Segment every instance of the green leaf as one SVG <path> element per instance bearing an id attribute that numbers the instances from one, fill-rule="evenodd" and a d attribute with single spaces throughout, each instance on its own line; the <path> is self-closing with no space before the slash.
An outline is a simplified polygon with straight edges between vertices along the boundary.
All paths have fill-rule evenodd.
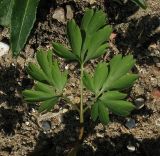
<path id="1" fill-rule="evenodd" d="M 109 26 L 105 26 L 105 27 L 99 30 L 95 33 L 93 35 L 90 42 L 91 43 L 88 49 L 87 55 L 85 61 L 85 62 L 90 59 L 93 58 L 95 58 L 95 53 L 94 55 L 95 51 L 97 51 L 100 47 L 100 46 L 104 44 L 105 43 L 107 44 L 108 39 L 109 41 L 109 37 L 112 31 L 112 28 Z"/>
<path id="2" fill-rule="evenodd" d="M 133 86 L 134 81 L 137 80 L 138 76 L 137 74 L 129 74 L 129 73 L 125 75 L 121 77 L 121 78 L 117 80 L 109 86 L 108 85 L 108 89 L 122 89 L 130 87 L 132 84 Z"/>
<path id="3" fill-rule="evenodd" d="M 117 115 L 124 116 L 126 116 L 130 114 L 133 109 L 135 109 L 135 107 L 131 102 L 120 100 L 107 100 L 106 98 L 105 102 L 103 99 L 103 103 L 104 102 L 106 107 L 112 112 Z"/>
<path id="4" fill-rule="evenodd" d="M 87 58 L 89 59 L 85 61 L 87 61 L 91 59 L 93 59 L 97 58 L 106 53 L 106 49 L 109 47 L 108 44 L 104 44 L 102 45 L 94 52 L 90 58 Z"/>
<path id="5" fill-rule="evenodd" d="M 52 56 L 52 52 L 53 51 L 49 50 L 47 52 L 47 57 L 49 65 L 49 67 L 51 67 L 53 63 L 53 57 L 52 59 L 53 54 Z"/>
<path id="6" fill-rule="evenodd" d="M 24 92 L 22 93 L 24 97 L 24 100 L 30 102 L 38 102 L 47 100 L 54 97 L 53 93 L 48 93 L 40 91 L 30 90 L 24 90 L 26 91 L 22 91 Z"/>
<path id="7" fill-rule="evenodd" d="M 43 102 L 41 104 L 38 110 L 40 113 L 45 111 L 49 111 L 54 107 L 57 102 L 58 104 L 58 99 L 60 98 L 56 96 Z"/>
<path id="8" fill-rule="evenodd" d="M 95 102 L 91 109 L 91 117 L 93 121 L 96 121 L 98 117 L 98 113 L 99 115 L 98 110 L 98 102 Z"/>
<path id="9" fill-rule="evenodd" d="M 106 63 L 99 63 L 96 68 L 94 75 L 94 87 L 95 93 L 98 93 L 102 87 L 108 75 L 108 68 Z"/>
<path id="10" fill-rule="evenodd" d="M 58 89 L 61 93 L 63 89 L 64 88 L 67 81 L 67 74 L 68 76 L 67 72 L 61 72 L 58 65 L 57 61 L 56 60 L 53 64 L 52 69 L 52 77 L 54 82 L 54 86 L 57 88 L 55 89 Z"/>
<path id="11" fill-rule="evenodd" d="M 41 50 L 39 50 L 36 55 L 36 56 L 38 63 L 43 71 L 49 79 L 51 82 L 52 77 L 51 70 L 51 64 L 48 59 L 48 52 Z"/>
<path id="12" fill-rule="evenodd" d="M 81 22 L 81 29 L 87 31 L 88 27 L 89 24 L 94 14 L 94 10 L 92 9 L 88 9 L 86 10 Z"/>
<path id="13" fill-rule="evenodd" d="M 11 15 L 13 6 L 14 0 L 0 0 L 0 24 L 4 26 L 10 26 L 11 20 Z"/>
<path id="14" fill-rule="evenodd" d="M 145 9 L 147 8 L 147 5 L 145 0 L 132 0 L 132 2 L 133 2 L 142 8 Z"/>
<path id="15" fill-rule="evenodd" d="M 117 88 L 122 88 L 120 86 L 125 87 L 125 86 L 128 87 L 130 84 L 132 84 L 133 82 L 138 77 L 134 75 L 131 75 L 127 77 L 124 77 L 121 79 L 122 76 L 126 75 L 133 66 L 135 64 L 135 60 L 134 60 L 132 55 L 129 55 L 122 58 L 122 55 L 118 55 L 113 57 L 113 59 L 110 61 L 109 66 L 110 67 L 109 69 L 110 69 L 110 71 L 108 77 L 103 87 L 103 91 L 107 90 L 114 89 L 115 87 L 111 87 L 114 86 L 115 83 L 115 81 L 117 85 L 115 85 Z M 119 87 L 117 85 L 120 85 Z M 120 81 L 120 83 L 118 81 Z M 126 81 L 125 83 L 124 81 Z M 129 78 L 127 79 L 127 78 Z M 123 83 L 121 84 L 121 83 Z"/>
<path id="16" fill-rule="evenodd" d="M 11 23 L 11 47 L 13 54 L 13 55 L 17 56 L 20 52 L 21 50 L 24 46 L 26 42 L 32 28 L 36 18 L 36 14 L 37 8 L 39 1 L 40 0 L 14 0 L 13 11 L 12 10 Z"/>
<path id="17" fill-rule="evenodd" d="M 93 92 L 94 92 L 94 84 L 93 79 L 88 73 L 84 72 L 83 81 L 84 84 L 86 88 Z"/>
<path id="18" fill-rule="evenodd" d="M 103 124 L 107 125 L 109 122 L 109 112 L 108 107 L 107 109 L 102 101 L 98 101 L 98 106 L 99 114 L 99 118 L 102 124 Z"/>
<path id="19" fill-rule="evenodd" d="M 100 98 L 100 100 L 105 101 L 103 102 L 110 100 L 118 100 L 123 99 L 128 95 L 123 93 L 122 93 L 118 91 L 107 91 L 109 92 L 105 92 Z"/>
<path id="20" fill-rule="evenodd" d="M 54 96 L 55 94 L 55 88 L 54 90 L 53 86 L 48 85 L 44 83 L 39 82 L 38 81 L 35 85 L 34 89 L 37 91 L 40 91 L 45 92 L 50 94 L 51 92 Z"/>
<path id="21" fill-rule="evenodd" d="M 57 43 L 54 42 L 53 45 L 55 53 L 59 56 L 68 60 L 77 60 L 77 57 L 71 52 L 61 44 Z"/>
<path id="22" fill-rule="evenodd" d="M 96 32 L 96 31 L 102 27 L 106 24 L 106 14 L 101 10 L 96 10 L 90 22 L 87 27 L 87 33 L 91 34 Z"/>
<path id="23" fill-rule="evenodd" d="M 81 49 L 82 45 L 82 39 L 80 30 L 78 26 L 75 22 L 76 21 L 72 20 L 68 22 L 67 25 L 67 33 L 69 40 L 72 50 L 73 53 L 80 58 Z"/>
<path id="24" fill-rule="evenodd" d="M 29 63 L 28 67 L 26 69 L 27 73 L 34 79 L 40 81 L 41 81 L 41 82 L 46 80 L 46 77 L 42 70 L 36 65 L 32 63 Z"/>

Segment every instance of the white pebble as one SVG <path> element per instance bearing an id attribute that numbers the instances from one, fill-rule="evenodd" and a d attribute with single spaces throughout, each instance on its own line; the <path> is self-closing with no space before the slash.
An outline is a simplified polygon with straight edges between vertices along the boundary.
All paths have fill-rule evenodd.
<path id="1" fill-rule="evenodd" d="M 9 46 L 6 44 L 2 42 L 0 42 L 0 57 L 8 53 L 9 49 Z"/>
<path id="2" fill-rule="evenodd" d="M 129 145 L 127 145 L 127 149 L 131 152 L 134 152 L 136 150 L 135 146 Z"/>
<path id="3" fill-rule="evenodd" d="M 27 122 L 24 123 L 28 126 L 29 124 L 28 120 Z"/>

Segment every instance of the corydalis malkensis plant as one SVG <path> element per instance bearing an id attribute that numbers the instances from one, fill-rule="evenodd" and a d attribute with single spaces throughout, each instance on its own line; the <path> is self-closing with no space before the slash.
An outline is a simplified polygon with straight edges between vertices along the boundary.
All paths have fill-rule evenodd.
<path id="1" fill-rule="evenodd" d="M 134 109 L 134 105 L 132 103 L 125 100 L 126 95 L 120 91 L 131 86 L 137 78 L 137 75 L 129 73 L 130 69 L 135 65 L 135 61 L 131 55 L 126 56 L 118 55 L 113 57 L 109 63 L 103 62 L 98 63 L 93 74 L 89 73 L 85 70 L 85 65 L 92 59 L 98 58 L 105 53 L 108 46 L 109 37 L 112 31 L 111 26 L 106 24 L 106 16 L 104 12 L 100 10 L 96 10 L 88 9 L 85 13 L 82 19 L 81 26 L 79 27 L 74 20 L 69 21 L 67 25 L 67 33 L 70 45 L 69 49 L 65 47 L 61 44 L 57 43 L 53 43 L 54 52 L 59 56 L 67 60 L 74 61 L 78 61 L 80 68 L 80 90 L 81 96 L 79 105 L 76 107 L 79 113 L 80 117 L 80 128 L 79 141 L 82 141 L 84 129 L 83 125 L 84 121 L 84 114 L 86 110 L 91 109 L 91 117 L 93 121 L 99 120 L 103 124 L 109 124 L 109 111 L 110 111 L 118 115 L 125 116 L 129 115 L 132 110 Z M 67 71 L 62 72 L 59 67 L 57 62 L 52 60 L 52 55 L 51 51 L 46 52 L 44 51 L 37 51 L 37 59 L 38 65 L 32 64 L 32 63 L 28 65 L 27 70 L 28 74 L 36 81 L 35 85 L 32 90 L 25 90 L 23 93 L 24 99 L 29 102 L 40 102 L 39 112 L 50 111 L 54 106 L 56 104 L 62 99 L 69 101 L 67 97 L 63 97 L 63 90 L 67 82 Z M 84 87 L 91 91 L 94 96 L 93 101 L 88 101 L 89 104 L 83 102 L 83 97 Z"/>

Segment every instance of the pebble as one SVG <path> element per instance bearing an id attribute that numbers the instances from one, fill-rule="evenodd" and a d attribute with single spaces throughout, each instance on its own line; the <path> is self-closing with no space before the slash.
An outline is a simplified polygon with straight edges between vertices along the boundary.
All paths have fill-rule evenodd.
<path id="1" fill-rule="evenodd" d="M 66 18 L 70 20 L 73 19 L 73 10 L 71 6 L 70 5 L 66 5 Z"/>
<path id="2" fill-rule="evenodd" d="M 132 145 L 127 145 L 127 149 L 131 152 L 134 152 L 136 149 L 136 147 Z"/>
<path id="3" fill-rule="evenodd" d="M 96 136 L 100 138 L 104 138 L 104 133 L 96 133 Z"/>
<path id="4" fill-rule="evenodd" d="M 158 118 L 155 122 L 156 126 L 159 127 L 160 127 L 160 118 Z"/>
<path id="5" fill-rule="evenodd" d="M 7 43 L 0 42 L 0 57 L 6 54 L 8 54 L 9 50 L 9 45 L 5 44 Z"/>
<path id="6" fill-rule="evenodd" d="M 159 69 L 160 67 L 160 63 L 156 63 L 156 65 Z"/>
<path id="7" fill-rule="evenodd" d="M 144 107 L 144 102 L 145 102 L 144 98 L 140 97 L 141 98 L 137 98 L 134 102 L 137 109 L 140 109 Z"/>
<path id="8" fill-rule="evenodd" d="M 27 122 L 24 123 L 28 126 L 29 124 L 28 120 Z"/>
<path id="9" fill-rule="evenodd" d="M 97 1 L 95 0 L 83 0 L 89 3 L 89 4 L 93 4 Z"/>
<path id="10" fill-rule="evenodd" d="M 51 123 L 48 121 L 42 121 L 42 123 L 41 124 L 44 131 L 47 131 L 51 129 Z"/>
<path id="11" fill-rule="evenodd" d="M 104 128 L 104 127 L 100 122 L 97 126 L 96 125 L 94 129 L 97 130 L 103 130 Z"/>
<path id="12" fill-rule="evenodd" d="M 135 120 L 130 118 L 128 118 L 125 124 L 126 127 L 130 129 L 135 127 L 136 125 Z"/>
<path id="13" fill-rule="evenodd" d="M 56 9 L 55 9 L 54 13 L 52 17 L 54 19 L 58 20 L 60 22 L 65 23 L 65 13 L 63 8 L 61 7 Z"/>

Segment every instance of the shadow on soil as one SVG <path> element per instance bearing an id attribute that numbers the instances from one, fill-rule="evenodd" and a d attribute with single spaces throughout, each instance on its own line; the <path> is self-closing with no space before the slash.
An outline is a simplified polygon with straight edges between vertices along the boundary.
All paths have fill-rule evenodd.
<path id="1" fill-rule="evenodd" d="M 104 138 L 92 137 L 93 136 L 91 135 L 96 133 L 94 129 L 95 125 L 89 126 L 90 125 L 89 120 L 89 116 L 86 116 L 86 121 L 88 121 L 85 125 L 85 133 L 86 137 L 90 136 L 92 144 L 93 145 L 95 145 L 95 149 L 85 142 L 83 144 L 77 156 L 131 156 L 156 156 L 160 154 L 160 148 L 159 150 L 160 142 L 160 137 L 156 139 L 145 139 L 143 140 L 134 138 L 133 135 L 127 134 L 123 134 L 119 136 L 117 136 L 113 138 L 106 136 Z M 57 132 L 54 136 L 50 137 L 50 136 L 42 132 L 39 135 L 35 149 L 32 153 L 28 153 L 28 156 L 60 156 L 67 155 L 67 153 L 76 143 L 77 133 L 78 129 L 77 129 L 79 124 L 77 119 L 76 118 L 78 114 L 74 111 L 70 111 L 64 114 L 63 123 L 65 126 L 63 130 L 59 132 Z M 133 146 L 135 147 L 135 151 L 131 152 L 127 149 L 127 145 Z"/>
<path id="2" fill-rule="evenodd" d="M 17 67 L 10 65 L 9 67 L 5 67 L 0 65 L 0 130 L 1 130 L 7 135 L 14 135 L 15 133 L 15 129 L 19 128 L 23 121 L 24 111 L 24 107 L 22 104 L 22 100 L 18 93 L 19 92 L 21 92 L 22 88 L 22 87 L 18 81 L 20 74 L 20 69 L 18 65 Z"/>
<path id="3" fill-rule="evenodd" d="M 150 53 L 148 49 L 149 47 L 152 43 L 156 43 L 160 38 L 160 32 L 156 31 L 160 25 L 159 22 L 159 17 L 157 16 L 151 17 L 150 15 L 146 15 L 148 16 L 145 16 L 140 19 L 135 19 L 130 22 L 128 28 L 125 33 L 123 32 L 117 31 L 121 33 L 119 33 L 117 34 L 115 43 L 119 51 L 126 52 L 132 52 L 135 57 L 139 56 L 137 55 L 141 56 L 141 60 L 138 60 L 139 63 L 142 64 L 146 63 L 151 64 L 153 62 L 150 55 L 150 57 L 147 57 Z"/>
<path id="4" fill-rule="evenodd" d="M 105 0 L 105 4 L 104 2 L 106 10 L 106 11 L 110 22 L 116 24 L 124 22 L 127 22 L 128 17 L 132 15 L 138 11 L 139 9 L 139 7 L 137 5 L 130 1 L 130 0 L 125 3 L 123 3 L 121 4 L 113 0 Z"/>

